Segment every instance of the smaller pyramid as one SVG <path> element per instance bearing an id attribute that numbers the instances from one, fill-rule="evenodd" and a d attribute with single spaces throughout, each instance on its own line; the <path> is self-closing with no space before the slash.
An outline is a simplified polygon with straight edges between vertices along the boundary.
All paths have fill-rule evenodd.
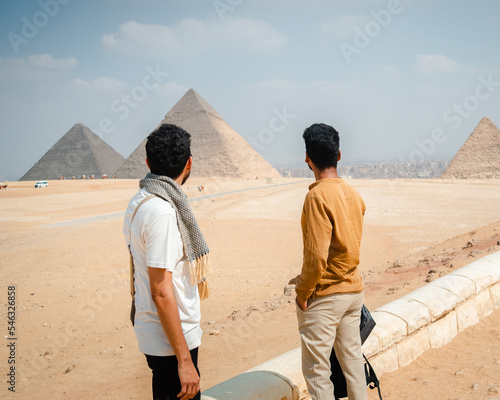
<path id="1" fill-rule="evenodd" d="M 442 174 L 440 178 L 474 179 L 500 178 L 500 130 L 494 125 L 490 119 L 484 117 L 477 126 Z"/>
<path id="2" fill-rule="evenodd" d="M 236 177 L 240 178 L 269 177 L 280 177 L 280 175 L 248 142 L 228 125 L 212 106 L 193 89 L 189 89 L 184 95 L 170 110 L 158 126 L 165 123 L 174 124 L 184 129 L 191 134 L 191 149 L 193 156 L 193 168 L 191 172 L 192 177 Z M 132 153 L 116 173 L 116 177 L 132 179 L 142 178 L 149 170 L 145 164 L 146 154 L 145 145 L 147 141 L 147 137 Z"/>
<path id="3" fill-rule="evenodd" d="M 98 136 L 83 124 L 77 123 L 47 151 L 43 156 L 20 180 L 21 181 L 58 179 L 63 176 L 68 177 L 85 175 L 89 176 L 93 175 L 99 178 L 104 174 L 113 175 L 123 162 L 124 158 Z"/>

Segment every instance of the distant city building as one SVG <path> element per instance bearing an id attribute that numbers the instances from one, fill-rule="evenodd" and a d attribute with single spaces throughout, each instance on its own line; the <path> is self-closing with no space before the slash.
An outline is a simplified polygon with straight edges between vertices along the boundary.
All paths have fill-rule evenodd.
<path id="1" fill-rule="evenodd" d="M 345 178 L 356 179 L 427 179 L 440 177 L 449 162 L 441 160 L 428 160 L 420 162 L 389 162 L 367 163 L 369 162 L 347 164 L 338 166 L 339 175 Z M 307 166 L 302 167 L 280 167 L 278 170 L 282 176 L 289 177 L 314 178 L 314 176 Z"/>

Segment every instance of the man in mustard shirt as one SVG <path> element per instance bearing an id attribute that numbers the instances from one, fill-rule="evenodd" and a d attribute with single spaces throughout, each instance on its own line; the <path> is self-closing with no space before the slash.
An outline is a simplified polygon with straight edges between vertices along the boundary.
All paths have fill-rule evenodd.
<path id="1" fill-rule="evenodd" d="M 309 190 L 304 202 L 301 221 L 303 237 L 303 263 L 301 273 L 295 280 L 297 312 L 302 351 L 302 369 L 312 400 L 334 399 L 333 385 L 330 379 L 331 372 L 329 359 L 333 346 L 346 379 L 349 400 L 367 400 L 367 394 L 359 328 L 361 310 L 364 299 L 364 285 L 358 269 L 363 218 L 366 207 L 359 193 L 340 178 L 337 173 L 337 161 L 340 160 L 339 137 L 338 132 L 330 126 L 321 123 L 314 124 L 305 130 L 303 135 L 306 149 L 306 162 L 314 173 L 316 182 L 309 186 Z"/>

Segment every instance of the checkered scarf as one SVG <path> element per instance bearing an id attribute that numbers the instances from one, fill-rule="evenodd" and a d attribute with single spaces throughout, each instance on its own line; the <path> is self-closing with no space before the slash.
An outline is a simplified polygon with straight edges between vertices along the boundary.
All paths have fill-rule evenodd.
<path id="1" fill-rule="evenodd" d="M 185 253 L 190 265 L 190 275 L 192 284 L 198 284 L 198 287 L 201 299 L 206 299 L 209 295 L 208 282 L 206 276 L 211 270 L 211 266 L 209 249 L 188 201 L 187 197 L 178 184 L 172 179 L 166 176 L 158 175 L 152 173 L 148 173 L 145 178 L 140 181 L 140 188 L 143 188 L 169 202 L 176 212 L 178 224 L 182 239 Z"/>

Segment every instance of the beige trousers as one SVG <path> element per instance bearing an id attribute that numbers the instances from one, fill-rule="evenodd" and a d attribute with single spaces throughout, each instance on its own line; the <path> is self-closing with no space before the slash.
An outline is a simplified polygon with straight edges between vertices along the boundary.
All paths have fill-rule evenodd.
<path id="1" fill-rule="evenodd" d="M 364 293 L 355 293 L 335 294 L 316 298 L 303 312 L 297 305 L 297 313 L 302 351 L 302 370 L 312 400 L 334 400 L 333 385 L 330 379 L 331 372 L 329 360 L 333 346 L 346 380 L 349 400 L 367 400 L 367 387 L 364 369 L 359 328 L 361 308 L 364 300 Z"/>

